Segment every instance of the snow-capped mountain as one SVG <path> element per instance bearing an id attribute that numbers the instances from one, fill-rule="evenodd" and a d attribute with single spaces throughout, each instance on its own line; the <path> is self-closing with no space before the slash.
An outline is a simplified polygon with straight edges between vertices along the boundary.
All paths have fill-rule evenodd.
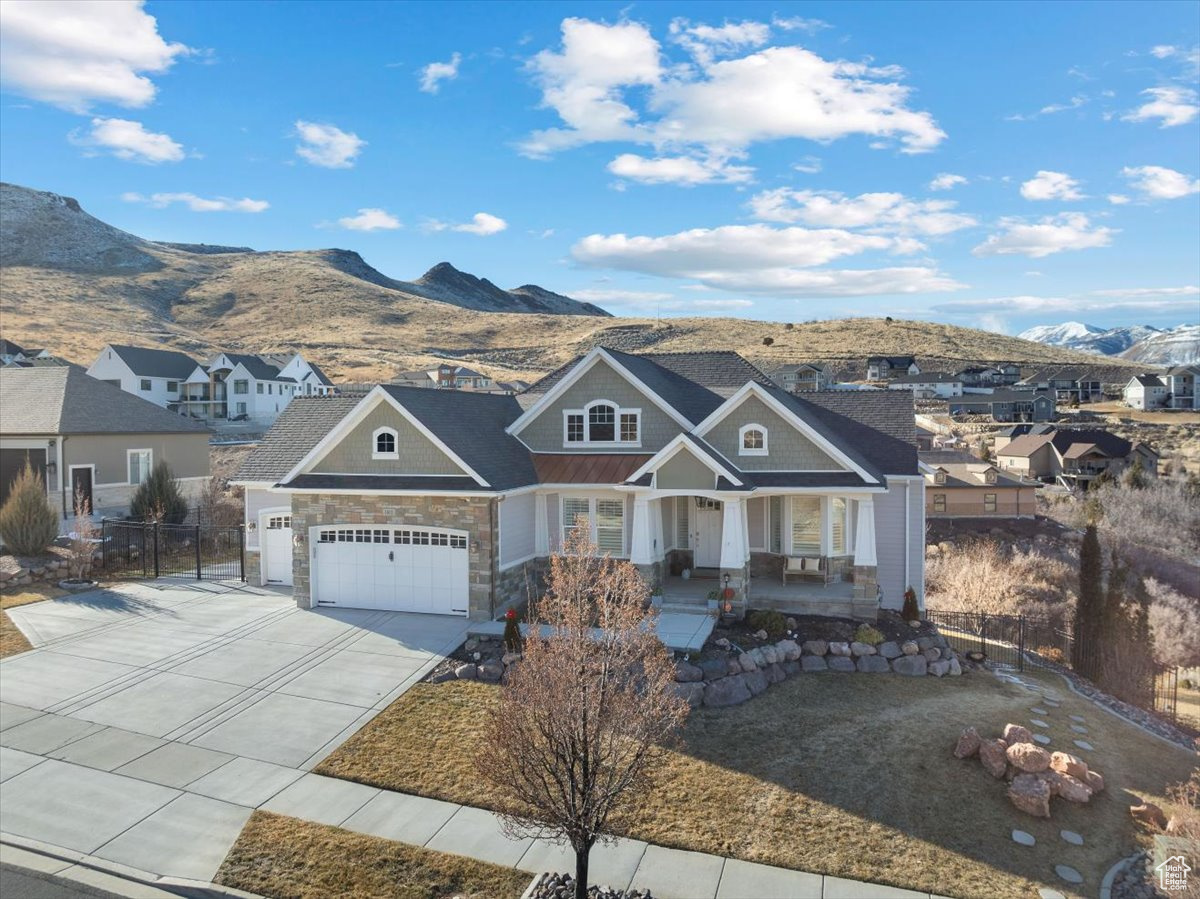
<path id="1" fill-rule="evenodd" d="M 1123 358 L 1158 365 L 1187 365 L 1200 363 L 1200 325 L 1183 325 L 1176 328 L 1160 332 L 1140 341 L 1119 355 Z"/>
<path id="2" fill-rule="evenodd" d="M 1142 341 L 1165 332 L 1152 326 L 1138 325 L 1106 329 L 1079 322 L 1067 322 L 1062 324 L 1037 326 L 1020 333 L 1020 338 L 1051 345 L 1108 355 L 1122 354 Z"/>
<path id="3" fill-rule="evenodd" d="M 1033 327 L 1019 334 L 1019 338 L 1054 346 L 1073 347 L 1080 341 L 1105 332 L 1105 329 L 1079 322 L 1066 322 L 1058 325 L 1041 325 Z"/>

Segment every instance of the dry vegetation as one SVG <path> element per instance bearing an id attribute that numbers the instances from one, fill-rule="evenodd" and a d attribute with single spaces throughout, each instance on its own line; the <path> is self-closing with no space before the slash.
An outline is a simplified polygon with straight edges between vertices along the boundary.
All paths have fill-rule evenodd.
<path id="1" fill-rule="evenodd" d="M 254 812 L 213 880 L 219 884 L 278 899 L 326 899 L 337 895 L 363 899 L 516 899 L 528 884 L 530 876 L 516 870 L 258 810 Z"/>
<path id="2" fill-rule="evenodd" d="M 5 610 L 62 596 L 65 592 L 57 587 L 48 585 L 34 585 L 0 591 L 0 658 L 27 651 L 33 647 L 12 621 Z"/>
<path id="3" fill-rule="evenodd" d="M 933 609 L 991 614 L 1029 614 L 1048 615 L 1063 620 L 1069 619 L 1075 604 L 1074 581 L 1077 576 L 1076 567 L 1058 556 L 1040 548 L 1020 549 L 991 538 L 977 538 L 953 546 L 949 551 L 930 547 L 926 562 L 926 603 Z"/>
<path id="4" fill-rule="evenodd" d="M 1086 875 L 1079 895 L 1095 896 L 1105 869 L 1140 841 L 1129 819 L 1130 793 L 1162 798 L 1166 785 L 1187 778 L 1194 761 L 1190 753 L 1149 736 L 1066 691 L 1049 730 L 1055 746 L 1070 745 L 1069 714 L 1085 715 L 1096 750 L 1087 760 L 1105 775 L 1109 788 L 1088 806 L 1057 805 L 1052 821 L 1034 820 L 1016 811 L 1004 797 L 1004 789 L 977 765 L 954 760 L 950 751 L 964 726 L 999 732 L 1007 721 L 1027 720 L 1032 694 L 979 673 L 954 680 L 823 676 L 792 678 L 743 706 L 693 711 L 678 748 L 672 750 L 625 834 L 657 844 L 963 897 L 1029 897 L 1043 883 L 1061 890 L 1053 865 L 1068 862 Z M 458 681 L 414 687 L 321 764 L 318 773 L 436 798 L 491 807 L 495 801 L 475 773 L 471 757 L 498 689 L 481 683 Z M 1030 850 L 1006 838 L 1015 826 L 1034 833 L 1039 843 Z M 1085 847 L 1066 847 L 1057 835 L 1062 827 L 1088 835 Z M 1031 676 L 1061 689 L 1061 679 L 1037 672 Z"/>

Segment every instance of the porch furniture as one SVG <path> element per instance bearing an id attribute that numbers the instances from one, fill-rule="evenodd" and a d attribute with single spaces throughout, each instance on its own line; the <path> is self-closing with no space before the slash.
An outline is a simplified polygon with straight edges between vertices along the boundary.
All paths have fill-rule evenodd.
<path id="1" fill-rule="evenodd" d="M 789 576 L 806 580 L 815 580 L 827 585 L 831 582 L 831 574 L 829 560 L 825 557 L 800 557 L 790 556 L 785 558 L 785 562 L 782 571 L 782 582 L 786 585 Z"/>

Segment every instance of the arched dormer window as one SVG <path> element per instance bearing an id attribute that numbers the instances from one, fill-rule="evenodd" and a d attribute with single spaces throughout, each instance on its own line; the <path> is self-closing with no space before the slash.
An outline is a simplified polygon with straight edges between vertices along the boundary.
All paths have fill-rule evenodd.
<path id="1" fill-rule="evenodd" d="M 398 436 L 396 430 L 388 427 L 381 427 L 374 431 L 372 437 L 372 459 L 398 459 Z"/>
<path id="2" fill-rule="evenodd" d="M 764 426 L 754 423 L 742 426 L 739 430 L 739 455 L 745 456 L 768 455 L 768 431 Z"/>
<path id="3" fill-rule="evenodd" d="M 564 410 L 564 446 L 617 445 L 640 446 L 640 409 L 623 407 L 612 401 L 599 399 L 590 402 L 581 409 Z"/>

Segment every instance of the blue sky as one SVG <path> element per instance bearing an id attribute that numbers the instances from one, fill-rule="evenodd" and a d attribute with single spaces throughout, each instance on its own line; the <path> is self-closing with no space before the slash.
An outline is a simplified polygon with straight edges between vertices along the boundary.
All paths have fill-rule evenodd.
<path id="1" fill-rule="evenodd" d="M 441 259 L 508 287 L 530 282 L 598 303 L 619 314 L 730 315 L 790 321 L 881 313 L 1016 331 L 1033 324 L 1079 319 L 1103 326 L 1133 323 L 1169 325 L 1200 320 L 1200 20 L 1194 3 L 409 3 L 83 3 L 7 0 L 0 7 L 0 178 L 77 197 L 94 216 L 155 239 L 245 245 L 261 249 L 349 247 L 392 278 L 413 278 Z"/>

